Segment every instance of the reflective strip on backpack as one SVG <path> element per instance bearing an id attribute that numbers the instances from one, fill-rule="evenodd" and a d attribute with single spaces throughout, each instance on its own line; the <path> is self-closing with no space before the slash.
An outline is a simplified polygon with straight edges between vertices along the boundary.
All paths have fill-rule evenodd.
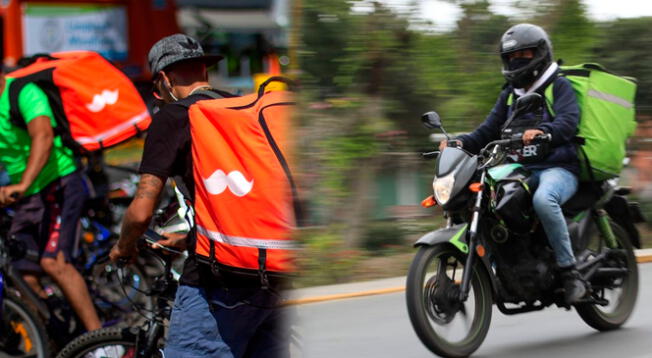
<path id="1" fill-rule="evenodd" d="M 225 235 L 225 234 L 215 231 L 209 230 L 197 224 L 197 233 L 198 233 L 214 241 L 227 244 L 234 246 L 249 247 L 263 249 L 271 249 L 294 250 L 299 249 L 293 240 L 281 240 L 259 239 Z"/>
<path id="2" fill-rule="evenodd" d="M 627 101 L 617 96 L 608 93 L 597 91 L 591 88 L 588 92 L 589 96 L 610 102 L 621 106 L 629 109 L 633 108 L 633 103 Z"/>
<path id="3" fill-rule="evenodd" d="M 92 143 L 97 143 L 102 141 L 107 138 L 120 133 L 129 128 L 135 126 L 142 121 L 149 117 L 149 112 L 145 111 L 133 117 L 129 120 L 117 126 L 95 136 L 75 137 L 75 141 L 82 145 Z"/>

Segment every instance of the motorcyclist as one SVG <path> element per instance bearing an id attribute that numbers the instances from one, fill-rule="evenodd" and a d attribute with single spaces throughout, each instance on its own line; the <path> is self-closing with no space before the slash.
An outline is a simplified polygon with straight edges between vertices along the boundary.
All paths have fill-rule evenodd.
<path id="1" fill-rule="evenodd" d="M 488 143 L 505 135 L 516 135 L 521 132 L 524 146 L 513 159 L 522 163 L 532 171 L 530 186 L 536 188 L 533 198 L 533 207 L 542 224 L 555 255 L 564 282 L 565 298 L 568 304 L 576 303 L 586 295 L 586 288 L 575 266 L 576 261 L 573 253 L 567 226 L 560 206 L 574 195 L 578 186 L 579 164 L 573 139 L 576 134 L 580 113 L 575 94 L 568 80 L 558 75 L 558 65 L 553 60 L 552 46 L 547 34 L 541 27 L 530 24 L 518 24 L 508 29 L 501 38 L 500 54 L 503 65 L 502 73 L 507 82 L 494 107 L 483 123 L 471 133 L 457 137 L 459 144 L 471 152 L 477 152 Z M 544 91 L 549 86 L 553 86 L 553 116 L 545 103 L 537 112 L 525 114 L 515 119 L 507 128 L 503 128 L 517 98 L 535 91 L 545 98 Z M 544 144 L 534 143 L 532 139 L 541 134 L 551 134 L 551 142 L 548 149 Z M 441 141 L 440 150 L 448 145 L 447 141 Z"/>

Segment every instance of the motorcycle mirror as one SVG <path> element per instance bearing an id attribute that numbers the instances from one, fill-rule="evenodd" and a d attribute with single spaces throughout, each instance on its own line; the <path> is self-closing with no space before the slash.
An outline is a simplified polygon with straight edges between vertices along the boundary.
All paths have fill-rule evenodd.
<path id="1" fill-rule="evenodd" d="M 514 118 L 524 113 L 530 112 L 536 109 L 540 108 L 543 102 L 543 99 L 541 95 L 535 92 L 527 94 L 518 98 L 515 105 L 514 114 Z"/>
<path id="2" fill-rule="evenodd" d="M 424 126 L 429 129 L 438 129 L 442 128 L 442 125 L 440 117 L 435 111 L 431 111 L 426 113 L 421 116 L 421 120 Z"/>

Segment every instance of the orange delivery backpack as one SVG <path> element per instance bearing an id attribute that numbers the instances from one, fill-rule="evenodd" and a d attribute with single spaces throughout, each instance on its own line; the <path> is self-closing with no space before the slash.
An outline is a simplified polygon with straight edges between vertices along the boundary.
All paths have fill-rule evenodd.
<path id="1" fill-rule="evenodd" d="M 142 98 L 127 76 L 97 53 L 88 51 L 73 51 L 34 56 L 33 63 L 5 75 L 15 79 L 9 88 L 10 116 L 12 123 L 23 128 L 27 127 L 18 107 L 18 96 L 22 88 L 29 83 L 34 83 L 47 94 L 57 125 L 54 132 L 61 137 L 64 144 L 79 154 L 83 154 L 96 151 L 116 145 L 147 129 L 151 121 L 150 115 Z"/>
<path id="2" fill-rule="evenodd" d="M 272 77 L 262 84 L 257 94 L 238 97 L 201 100 L 189 106 L 189 113 L 195 194 L 196 255 L 202 261 L 210 263 L 213 269 L 260 276 L 264 288 L 268 275 L 279 277 L 287 276 L 294 270 L 292 252 L 297 248 L 292 238 L 295 225 L 295 215 L 299 212 L 295 184 L 290 170 L 291 132 L 290 119 L 294 103 L 289 91 L 264 91 L 267 84 L 275 81 L 290 82 L 282 77 Z"/>

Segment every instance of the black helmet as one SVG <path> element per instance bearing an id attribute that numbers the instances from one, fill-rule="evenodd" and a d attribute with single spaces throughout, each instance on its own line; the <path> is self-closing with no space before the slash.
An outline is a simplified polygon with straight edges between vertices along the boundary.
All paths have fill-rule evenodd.
<path id="1" fill-rule="evenodd" d="M 533 83 L 545 71 L 552 61 L 552 46 L 547 34 L 541 27 L 530 24 L 519 24 L 512 27 L 505 32 L 501 38 L 500 53 L 503 64 L 502 74 L 511 85 L 516 88 L 523 88 Z M 511 53 L 526 49 L 530 49 L 534 51 L 534 57 L 527 63 L 510 63 L 508 56 Z"/>

